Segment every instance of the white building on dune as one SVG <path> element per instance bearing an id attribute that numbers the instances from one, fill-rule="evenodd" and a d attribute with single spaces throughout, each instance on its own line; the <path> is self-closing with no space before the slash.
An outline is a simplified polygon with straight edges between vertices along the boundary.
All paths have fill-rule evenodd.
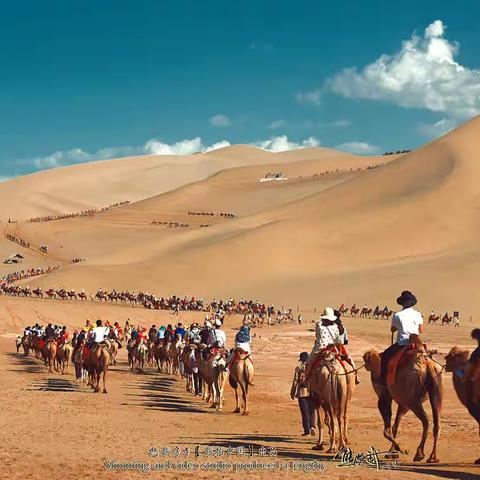
<path id="1" fill-rule="evenodd" d="M 284 173 L 268 173 L 258 181 L 261 183 L 265 182 L 278 181 L 282 181 L 287 180 L 287 178 Z"/>

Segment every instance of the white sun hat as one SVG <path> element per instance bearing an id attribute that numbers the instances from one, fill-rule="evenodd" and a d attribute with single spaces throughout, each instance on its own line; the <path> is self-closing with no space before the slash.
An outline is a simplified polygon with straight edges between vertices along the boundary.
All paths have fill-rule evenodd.
<path id="1" fill-rule="evenodd" d="M 326 307 L 323 314 L 320 317 L 320 319 L 324 319 L 332 321 L 338 320 L 334 313 L 334 309 L 330 307 Z"/>

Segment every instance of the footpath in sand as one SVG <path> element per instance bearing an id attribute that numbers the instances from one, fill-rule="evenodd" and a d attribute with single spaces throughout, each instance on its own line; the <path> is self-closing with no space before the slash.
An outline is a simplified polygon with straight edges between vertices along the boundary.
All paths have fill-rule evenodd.
<path id="1" fill-rule="evenodd" d="M 400 435 L 409 452 L 393 470 L 377 470 L 372 467 L 341 467 L 328 455 L 311 450 L 315 439 L 301 437 L 302 429 L 297 405 L 289 397 L 292 376 L 299 352 L 310 349 L 313 341 L 313 313 L 303 312 L 307 324 L 258 328 L 254 330 L 255 385 L 251 393 L 251 414 L 247 417 L 231 413 L 235 404 L 232 388 L 226 386 L 225 412 L 219 413 L 208 408 L 203 401 L 186 392 L 183 381 L 147 368 L 144 374 L 129 372 L 124 349 L 120 350 L 119 363 L 108 371 L 107 395 L 93 393 L 75 381 L 72 370 L 67 375 L 49 374 L 41 362 L 14 353 L 14 334 L 20 332 L 23 324 L 41 319 L 79 327 L 84 323 L 85 315 L 123 322 L 128 318 L 146 325 L 172 323 L 178 319 L 168 312 L 151 312 L 119 306 L 2 298 L 0 308 L 2 318 L 10 314 L 9 331 L 2 327 L 3 334 L 0 339 L 0 371 L 2 386 L 0 392 L 2 441 L 0 446 L 1 478 L 16 479 L 181 478 L 210 478 L 214 475 L 223 478 L 237 478 L 242 472 L 233 473 L 233 467 L 219 470 L 219 463 L 277 463 L 288 467 L 271 471 L 253 470 L 249 475 L 256 478 L 287 478 L 306 474 L 341 479 L 381 479 L 446 478 L 477 479 L 480 472 L 472 463 L 479 455 L 477 426 L 456 398 L 449 373 L 445 375 L 445 396 L 442 415 L 442 432 L 439 449 L 440 465 L 413 464 L 412 457 L 420 437 L 420 422 L 410 413 L 402 423 Z M 353 453 L 366 452 L 372 446 L 383 452 L 389 447 L 382 435 L 382 424 L 368 374 L 362 369 L 361 382 L 354 395 L 351 408 L 350 439 Z M 350 349 L 357 364 L 361 366 L 361 356 L 368 348 L 385 346 L 389 336 L 388 322 L 380 320 L 345 318 L 350 335 Z M 469 324 L 456 328 L 435 326 L 427 327 L 425 340 L 444 354 L 454 344 L 469 347 Z M 110 461 L 143 464 L 188 463 L 186 472 L 173 470 L 142 472 L 137 470 L 115 471 L 104 466 Z M 225 447 L 224 456 L 194 457 L 195 447 L 202 453 L 212 447 Z M 226 331 L 230 343 L 241 320 L 238 316 L 226 319 Z M 179 319 L 187 324 L 201 319 L 200 314 L 184 312 Z M 256 451 L 255 457 L 230 455 L 241 446 L 247 452 L 251 445 Z M 190 456 L 174 456 L 176 446 L 181 452 L 190 447 Z M 267 456 L 257 456 L 260 447 L 265 447 Z M 150 456 L 151 447 L 158 449 L 159 456 Z M 168 456 L 163 455 L 163 446 L 171 449 Z M 432 446 L 429 435 L 426 451 Z"/>

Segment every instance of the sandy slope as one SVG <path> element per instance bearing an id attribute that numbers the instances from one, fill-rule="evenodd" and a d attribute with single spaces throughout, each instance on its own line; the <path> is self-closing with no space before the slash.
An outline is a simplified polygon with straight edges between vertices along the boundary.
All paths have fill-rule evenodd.
<path id="1" fill-rule="evenodd" d="M 478 184 L 478 142 L 480 121 L 478 117 L 444 137 L 409 154 L 396 157 L 360 158 L 326 149 L 310 149 L 274 154 L 244 146 L 235 146 L 192 157 L 175 157 L 172 179 L 163 179 L 160 191 L 147 193 L 153 177 L 160 178 L 173 158 L 148 157 L 95 163 L 46 172 L 17 180 L 26 183 L 24 188 L 17 188 L 14 194 L 36 199 L 41 190 L 61 178 L 76 185 L 69 194 L 77 200 L 86 191 L 96 204 L 106 204 L 105 196 L 112 199 L 128 176 L 137 175 L 138 181 L 129 183 L 123 195 L 139 201 L 90 218 L 83 218 L 36 224 L 16 224 L 2 226 L 37 245 L 47 243 L 56 259 L 87 258 L 85 263 L 64 268 L 48 277 L 32 280 L 31 285 L 94 289 L 99 287 L 141 289 L 167 294 L 173 291 L 206 296 L 243 295 L 272 301 L 311 306 L 322 304 L 325 300 L 390 304 L 398 291 L 409 288 L 418 292 L 424 310 L 460 309 L 465 316 L 480 314 L 480 300 L 472 291 L 480 258 L 478 248 L 478 213 L 480 188 Z M 269 171 L 284 171 L 289 181 L 260 184 L 257 180 Z M 217 217 L 193 217 L 187 214 L 190 210 L 236 213 L 236 220 Z M 152 220 L 189 223 L 189 229 L 173 229 L 151 225 Z M 85 180 L 87 176 L 104 181 L 107 174 L 112 177 L 101 187 L 90 187 Z M 376 170 L 364 168 L 379 162 L 388 162 Z M 65 203 L 66 194 L 61 183 L 57 188 Z M 200 223 L 210 223 L 212 227 L 200 228 Z M 6 194 L 5 186 L 0 187 L 0 196 Z M 8 188 L 13 189 L 16 182 L 7 182 Z M 26 188 L 33 178 L 36 185 Z"/>

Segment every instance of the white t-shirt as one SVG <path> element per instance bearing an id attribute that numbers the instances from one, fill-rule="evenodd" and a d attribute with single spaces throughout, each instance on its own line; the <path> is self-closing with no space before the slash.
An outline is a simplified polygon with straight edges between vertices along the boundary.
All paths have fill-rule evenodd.
<path id="1" fill-rule="evenodd" d="M 99 326 L 101 327 L 95 327 L 92 331 L 92 336 L 95 343 L 100 343 L 104 341 L 106 337 L 108 337 L 109 328 L 107 327 Z"/>
<path id="2" fill-rule="evenodd" d="M 408 308 L 394 314 L 392 321 L 392 326 L 396 327 L 398 331 L 397 344 L 403 346 L 408 345 L 410 341 L 410 335 L 413 334 L 419 335 L 419 326 L 424 323 L 420 312 L 412 308 Z"/>
<path id="3" fill-rule="evenodd" d="M 224 331 L 220 329 L 217 328 L 211 331 L 210 342 L 212 344 L 216 342 L 217 342 L 219 347 L 225 347 L 226 341 L 226 335 Z"/>

